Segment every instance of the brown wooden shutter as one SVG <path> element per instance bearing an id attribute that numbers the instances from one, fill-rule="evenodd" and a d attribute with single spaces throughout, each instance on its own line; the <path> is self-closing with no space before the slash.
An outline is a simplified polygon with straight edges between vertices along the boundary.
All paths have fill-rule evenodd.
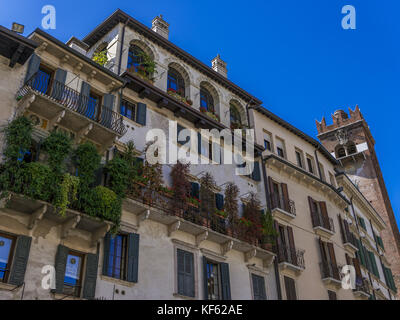
<path id="1" fill-rule="evenodd" d="M 289 241 L 290 253 L 292 264 L 297 266 L 298 265 L 297 260 L 296 250 L 295 245 L 293 231 L 292 227 L 289 227 L 288 225 L 287 229 Z"/>
<path id="2" fill-rule="evenodd" d="M 343 221 L 339 213 L 338 217 L 340 229 L 343 243 L 344 243 L 348 242 L 346 240 L 346 236 L 344 230 Z"/>
<path id="3" fill-rule="evenodd" d="M 348 222 L 345 220 L 343 220 L 344 230 L 344 231 L 346 235 L 346 240 L 347 238 L 350 234 L 350 230 Z"/>
<path id="4" fill-rule="evenodd" d="M 272 209 L 276 208 L 278 205 L 277 200 L 279 195 L 275 195 L 274 192 L 273 183 L 273 179 L 270 177 L 268 177 L 269 189 L 269 194 L 271 202 Z"/>
<path id="5" fill-rule="evenodd" d="M 362 276 L 360 265 L 360 263 L 358 259 L 359 258 L 353 258 L 353 264 L 355 268 L 356 274 L 357 277 L 361 278 Z"/>
<path id="6" fill-rule="evenodd" d="M 333 243 L 327 243 L 328 248 L 329 252 L 330 260 L 332 265 L 333 271 L 333 276 L 336 278 L 334 279 L 339 279 L 339 274 L 338 270 L 337 265 L 334 248 Z"/>
<path id="7" fill-rule="evenodd" d="M 311 217 L 313 226 L 314 227 L 318 226 L 317 214 L 318 213 L 314 211 L 314 207 L 313 205 L 314 201 L 309 195 L 308 199 L 310 210 Z"/>
<path id="8" fill-rule="evenodd" d="M 290 213 L 290 207 L 289 200 L 288 189 L 287 184 L 282 183 L 281 185 L 283 197 L 284 204 L 284 209 L 285 211 Z"/>
<path id="9" fill-rule="evenodd" d="M 278 256 L 278 262 L 282 262 L 283 261 L 282 250 L 282 242 L 281 235 L 279 229 L 279 225 L 277 221 L 274 221 L 274 223 L 275 231 L 277 232 L 276 243 L 276 252 Z"/>
<path id="10" fill-rule="evenodd" d="M 295 283 L 294 279 L 290 278 L 285 276 L 284 278 L 287 300 L 297 300 L 296 290 Z"/>
<path id="11" fill-rule="evenodd" d="M 345 255 L 347 265 L 352 265 L 351 259 L 347 253 Z"/>
<path id="12" fill-rule="evenodd" d="M 330 230 L 329 215 L 328 217 L 326 202 L 319 202 L 320 207 L 322 216 L 323 223 L 323 227 Z"/>

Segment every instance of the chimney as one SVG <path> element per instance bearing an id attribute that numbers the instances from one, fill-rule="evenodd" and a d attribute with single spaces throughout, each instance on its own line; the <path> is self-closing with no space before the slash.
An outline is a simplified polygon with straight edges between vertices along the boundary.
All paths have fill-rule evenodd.
<path id="1" fill-rule="evenodd" d="M 227 63 L 221 59 L 220 54 L 218 54 L 217 57 L 212 60 L 212 69 L 217 72 L 223 76 L 227 78 Z"/>
<path id="2" fill-rule="evenodd" d="M 164 20 L 162 15 L 155 17 L 152 22 L 152 30 L 168 40 L 169 38 L 169 24 Z"/>

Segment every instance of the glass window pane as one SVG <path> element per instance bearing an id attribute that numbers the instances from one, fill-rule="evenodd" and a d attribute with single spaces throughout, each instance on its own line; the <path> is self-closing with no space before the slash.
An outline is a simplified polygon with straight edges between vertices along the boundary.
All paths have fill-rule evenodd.
<path id="1" fill-rule="evenodd" d="M 12 244 L 12 239 L 7 238 L 3 237 L 0 236 L 0 280 L 4 279 L 6 275 L 6 271 L 8 267 L 10 252 Z"/>
<path id="2" fill-rule="evenodd" d="M 64 283 L 71 286 L 75 286 L 79 283 L 82 259 L 81 257 L 73 254 L 69 254 L 67 258 L 66 272 L 65 274 Z"/>

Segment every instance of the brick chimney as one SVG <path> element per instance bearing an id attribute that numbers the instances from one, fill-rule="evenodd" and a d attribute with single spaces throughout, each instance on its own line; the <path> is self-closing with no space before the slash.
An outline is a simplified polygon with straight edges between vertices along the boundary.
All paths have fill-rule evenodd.
<path id="1" fill-rule="evenodd" d="M 217 57 L 212 60 L 212 69 L 217 72 L 223 76 L 227 78 L 227 63 L 221 59 L 220 54 L 218 54 Z"/>
<path id="2" fill-rule="evenodd" d="M 157 33 L 159 34 L 168 40 L 169 38 L 169 24 L 164 20 L 162 15 L 155 17 L 152 22 L 152 30 Z"/>

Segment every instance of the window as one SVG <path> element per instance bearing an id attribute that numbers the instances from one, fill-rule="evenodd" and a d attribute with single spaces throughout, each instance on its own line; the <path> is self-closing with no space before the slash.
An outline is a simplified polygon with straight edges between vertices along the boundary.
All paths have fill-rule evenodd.
<path id="1" fill-rule="evenodd" d="M 339 147 L 337 150 L 336 155 L 337 153 L 337 158 L 347 157 L 346 156 L 346 151 L 344 147 Z"/>
<path id="2" fill-rule="evenodd" d="M 314 174 L 313 165 L 313 161 L 311 157 L 307 157 L 307 161 L 308 171 L 313 174 Z"/>
<path id="3" fill-rule="evenodd" d="M 10 269 L 12 261 L 12 256 L 13 250 L 15 243 L 15 238 L 11 236 L 5 235 L 0 234 L 0 282 L 7 282 L 10 273 Z"/>
<path id="4" fill-rule="evenodd" d="M 129 119 L 135 121 L 136 119 L 136 112 L 135 114 L 136 108 L 135 104 L 129 102 L 125 100 L 123 100 L 121 101 L 120 110 L 120 114 Z"/>
<path id="5" fill-rule="evenodd" d="M 205 110 L 210 112 L 213 113 L 215 112 L 214 104 L 214 100 L 213 98 L 207 89 L 203 87 L 201 87 L 200 92 L 200 108 L 204 108 Z"/>
<path id="6" fill-rule="evenodd" d="M 98 107 L 100 106 L 101 102 L 101 96 L 96 94 L 97 93 L 90 92 L 88 99 L 88 103 L 87 108 L 84 115 L 91 119 L 95 119 L 97 116 Z"/>
<path id="7" fill-rule="evenodd" d="M 264 140 L 264 145 L 265 149 L 271 151 L 271 145 L 270 141 L 266 140 Z"/>
<path id="8" fill-rule="evenodd" d="M 277 153 L 278 155 L 283 158 L 285 157 L 284 146 L 284 141 L 278 138 L 276 139 Z"/>
<path id="9" fill-rule="evenodd" d="M 206 268 L 207 272 L 206 276 L 207 278 L 207 286 L 208 290 L 207 297 L 208 295 L 208 300 L 220 300 L 222 299 L 221 294 L 221 285 L 220 272 L 220 268 L 219 264 L 208 261 L 207 262 Z"/>
<path id="10" fill-rule="evenodd" d="M 291 278 L 285 276 L 284 279 L 286 294 L 287 300 L 297 300 L 295 281 L 295 280 Z"/>
<path id="11" fill-rule="evenodd" d="M 329 176 L 330 182 L 332 186 L 336 187 L 336 184 L 334 175 L 330 172 L 329 171 Z"/>
<path id="12" fill-rule="evenodd" d="M 80 296 L 82 279 L 83 265 L 84 256 L 82 254 L 71 251 L 68 254 L 67 259 L 64 280 L 64 294 L 78 297 Z"/>
<path id="13" fill-rule="evenodd" d="M 264 277 L 259 276 L 254 274 L 252 274 L 252 280 L 253 292 L 253 296 L 254 300 L 265 300 L 267 299 L 266 295 L 265 282 Z"/>
<path id="14" fill-rule="evenodd" d="M 241 128 L 242 124 L 241 116 L 236 106 L 232 104 L 230 104 L 230 118 L 231 128 L 233 129 L 237 129 Z"/>
<path id="15" fill-rule="evenodd" d="M 49 94 L 51 89 L 51 81 L 53 77 L 53 71 L 43 66 L 40 66 L 38 71 L 36 74 L 32 87 L 38 91 L 44 94 Z"/>
<path id="16" fill-rule="evenodd" d="M 143 61 L 144 52 L 142 49 L 135 45 L 132 45 L 129 50 L 128 57 L 128 61 L 127 68 L 134 72 L 138 72 L 139 71 L 139 67 L 142 65 Z"/>
<path id="17" fill-rule="evenodd" d="M 110 238 L 108 261 L 107 276 L 118 279 L 125 280 L 127 279 L 127 235 L 118 235 Z"/>
<path id="18" fill-rule="evenodd" d="M 296 150 L 295 150 L 297 165 L 302 168 L 303 166 L 303 156 L 301 152 L 302 151 Z"/>
<path id="19" fill-rule="evenodd" d="M 271 151 L 272 151 L 272 141 L 271 134 L 264 132 L 264 146 L 266 150 Z"/>
<path id="20" fill-rule="evenodd" d="M 337 296 L 336 292 L 329 290 L 328 289 L 328 294 L 329 300 L 337 300 Z"/>
<path id="21" fill-rule="evenodd" d="M 321 179 L 324 181 L 326 181 L 325 171 L 323 165 L 320 163 L 318 163 L 319 165 L 321 175 Z"/>
<path id="22" fill-rule="evenodd" d="M 194 265 L 194 257 L 193 253 L 182 250 L 177 248 L 177 257 L 178 289 L 178 294 L 189 297 L 195 297 L 195 286 Z"/>
<path id="23" fill-rule="evenodd" d="M 356 145 L 352 142 L 350 142 L 347 146 L 347 154 L 350 155 L 357 153 L 357 149 Z"/>
<path id="24" fill-rule="evenodd" d="M 183 77 L 174 69 L 170 68 L 168 72 L 167 89 L 168 91 L 172 91 L 177 93 L 178 94 L 183 97 L 185 97 L 185 85 Z"/>

